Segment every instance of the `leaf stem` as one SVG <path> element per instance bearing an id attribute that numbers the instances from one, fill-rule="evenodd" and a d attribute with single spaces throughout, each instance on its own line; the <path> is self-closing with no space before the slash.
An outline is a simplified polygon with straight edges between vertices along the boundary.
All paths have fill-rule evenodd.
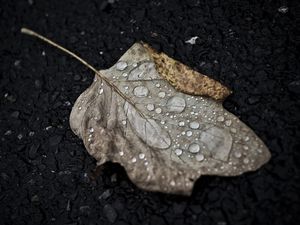
<path id="1" fill-rule="evenodd" d="M 109 79 L 104 76 L 96 69 L 87 62 L 80 57 L 74 53 L 58 44 L 43 36 L 27 28 L 22 28 L 21 31 L 21 33 L 36 37 L 41 40 L 59 49 L 72 57 L 76 59 L 87 67 L 94 72 L 103 80 L 116 92 L 126 101 L 128 101 L 139 113 L 144 119 L 145 117 L 142 112 L 138 109 L 136 107 L 134 103 L 126 96 L 121 92 L 117 86 L 112 83 Z"/>

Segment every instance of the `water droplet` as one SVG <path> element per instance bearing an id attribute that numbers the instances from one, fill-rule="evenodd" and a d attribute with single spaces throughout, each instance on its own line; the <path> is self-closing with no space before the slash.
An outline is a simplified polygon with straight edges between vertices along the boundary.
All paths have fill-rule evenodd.
<path id="1" fill-rule="evenodd" d="M 186 136 L 190 137 L 191 135 L 192 137 L 193 132 L 191 131 L 187 131 L 186 134 Z"/>
<path id="2" fill-rule="evenodd" d="M 167 103 L 167 105 L 166 105 L 168 110 L 172 112 L 180 113 L 185 109 L 186 105 L 185 99 L 180 97 L 175 96 L 171 98 L 170 98 Z"/>
<path id="3" fill-rule="evenodd" d="M 177 124 L 181 127 L 183 127 L 185 124 L 185 122 L 183 121 L 181 121 Z"/>
<path id="4" fill-rule="evenodd" d="M 160 86 L 160 84 L 158 82 L 155 86 L 159 88 Z"/>
<path id="5" fill-rule="evenodd" d="M 250 162 L 248 158 L 244 158 L 243 162 L 246 164 L 248 164 Z"/>
<path id="6" fill-rule="evenodd" d="M 236 158 L 240 158 L 242 156 L 241 152 L 237 151 L 235 153 L 234 151 L 234 155 Z"/>
<path id="7" fill-rule="evenodd" d="M 196 160 L 200 162 L 204 160 L 204 155 L 202 154 L 198 154 L 195 156 Z"/>
<path id="8" fill-rule="evenodd" d="M 248 151 L 249 147 L 245 145 L 243 147 L 246 151 L 247 149 Z"/>
<path id="9" fill-rule="evenodd" d="M 154 104 L 150 104 L 152 103 L 148 104 L 147 104 L 146 108 L 150 111 L 153 111 L 155 107 L 154 108 Z"/>
<path id="10" fill-rule="evenodd" d="M 127 68 L 127 63 L 123 61 L 119 61 L 116 65 L 116 68 L 121 71 Z"/>
<path id="11" fill-rule="evenodd" d="M 89 131 L 91 133 L 93 133 L 94 132 L 94 128 L 90 128 Z"/>
<path id="12" fill-rule="evenodd" d="M 77 108 L 80 110 L 83 108 L 80 106 Z"/>
<path id="13" fill-rule="evenodd" d="M 161 121 L 160 123 L 164 125 L 165 123 L 165 121 Z"/>
<path id="14" fill-rule="evenodd" d="M 231 120 L 226 120 L 225 123 L 226 126 L 231 126 L 232 122 Z"/>
<path id="15" fill-rule="evenodd" d="M 100 96 L 103 92 L 103 88 L 102 87 L 99 91 Z"/>
<path id="16" fill-rule="evenodd" d="M 250 140 L 250 139 L 247 135 L 244 139 L 246 142 Z"/>
<path id="17" fill-rule="evenodd" d="M 160 98 L 164 98 L 166 94 L 165 92 L 159 92 L 158 95 Z"/>
<path id="18" fill-rule="evenodd" d="M 156 108 L 155 111 L 156 113 L 160 114 L 162 111 L 162 109 L 160 108 Z"/>
<path id="19" fill-rule="evenodd" d="M 127 124 L 127 121 L 126 120 L 122 120 L 122 124 L 125 125 Z"/>
<path id="20" fill-rule="evenodd" d="M 134 164 L 137 160 L 134 156 L 131 161 L 132 161 Z"/>
<path id="21" fill-rule="evenodd" d="M 140 159 L 144 159 L 145 158 L 145 154 L 144 153 L 140 153 L 139 156 Z"/>
<path id="22" fill-rule="evenodd" d="M 147 88 L 144 86 L 137 86 L 139 87 L 135 87 L 134 90 L 134 95 L 138 97 L 144 97 L 148 96 L 149 91 L 148 88 Z"/>
<path id="23" fill-rule="evenodd" d="M 122 75 L 123 77 L 127 77 L 128 75 L 128 73 L 123 73 Z"/>
<path id="24" fill-rule="evenodd" d="M 170 183 L 171 186 L 175 186 L 175 181 L 172 180 Z"/>
<path id="25" fill-rule="evenodd" d="M 222 116 L 218 116 L 220 117 L 217 117 L 217 121 L 220 122 L 222 122 L 226 119 Z"/>
<path id="26" fill-rule="evenodd" d="M 20 134 L 16 137 L 20 140 L 24 137 L 22 136 L 24 135 Z"/>
<path id="27" fill-rule="evenodd" d="M 182 149 L 177 148 L 176 150 L 175 148 L 175 154 L 178 156 L 182 155 L 183 152 Z"/>
<path id="28" fill-rule="evenodd" d="M 197 121 L 194 121 L 189 124 L 189 125 L 191 129 L 198 129 L 200 125 Z"/>
<path id="29" fill-rule="evenodd" d="M 198 153 L 200 150 L 200 146 L 198 144 L 194 143 L 193 143 L 189 146 L 188 150 L 192 153 Z"/>
<path id="30" fill-rule="evenodd" d="M 118 153 L 121 155 L 119 156 L 123 156 L 124 154 L 124 152 L 122 151 Z"/>

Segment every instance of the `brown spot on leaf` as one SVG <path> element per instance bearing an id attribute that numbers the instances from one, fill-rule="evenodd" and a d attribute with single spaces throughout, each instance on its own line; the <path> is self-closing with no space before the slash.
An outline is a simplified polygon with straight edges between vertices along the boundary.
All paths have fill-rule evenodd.
<path id="1" fill-rule="evenodd" d="M 233 92 L 230 89 L 223 85 L 219 82 L 209 77 L 191 69 L 191 68 L 171 58 L 164 53 L 161 52 L 159 53 L 147 44 L 143 43 L 141 44 L 146 48 L 148 52 L 152 57 L 156 65 L 158 71 L 161 76 L 165 79 L 177 90 L 188 94 L 206 96 L 210 97 L 216 100 L 223 100 Z"/>

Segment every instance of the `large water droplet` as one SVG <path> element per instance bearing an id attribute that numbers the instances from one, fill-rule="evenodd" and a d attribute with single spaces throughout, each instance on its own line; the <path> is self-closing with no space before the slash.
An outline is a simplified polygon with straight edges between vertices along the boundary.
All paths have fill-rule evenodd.
<path id="1" fill-rule="evenodd" d="M 189 125 L 191 129 L 198 129 L 200 125 L 197 121 L 194 121 L 189 124 Z"/>
<path id="2" fill-rule="evenodd" d="M 200 150 L 200 146 L 198 144 L 194 143 L 193 143 L 189 146 L 188 150 L 192 153 L 198 153 Z"/>
<path id="3" fill-rule="evenodd" d="M 180 113 L 185 109 L 186 105 L 185 99 L 182 98 L 177 96 L 173 96 L 175 97 L 170 98 L 167 103 L 167 109 L 172 112 Z"/>
<path id="4" fill-rule="evenodd" d="M 134 95 L 138 97 L 145 97 L 147 96 L 149 92 L 148 88 L 147 88 L 144 86 L 137 86 L 139 87 L 135 87 L 134 90 Z"/>
<path id="5" fill-rule="evenodd" d="M 116 68 L 121 71 L 127 68 L 127 63 L 123 61 L 119 61 L 116 65 Z"/>

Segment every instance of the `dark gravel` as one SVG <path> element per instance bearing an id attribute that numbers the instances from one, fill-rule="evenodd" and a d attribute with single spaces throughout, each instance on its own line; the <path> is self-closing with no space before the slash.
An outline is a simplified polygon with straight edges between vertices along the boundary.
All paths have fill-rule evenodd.
<path id="1" fill-rule="evenodd" d="M 300 100 L 299 51 L 295 49 L 299 43 L 296 21 L 297 1 L 227 1 L 198 1 L 194 0 L 178 1 L 155 0 L 150 3 L 144 0 L 68 1 L 15 0 L 11 1 L 1 1 L 0 14 L 0 138 L 0 224 L 60 224 L 102 224 L 142 224 L 157 225 L 162 224 L 247 225 L 251 224 L 274 225 L 298 224 L 300 208 L 299 203 L 300 184 L 299 179 L 300 150 L 299 107 Z M 93 74 L 82 65 L 53 48 L 18 32 L 22 26 L 26 26 L 47 36 L 78 53 L 98 68 L 110 67 L 135 41 L 142 40 L 188 65 L 221 81 L 233 89 L 234 94 L 225 101 L 224 106 L 248 124 L 265 142 L 273 155 L 271 161 L 258 171 L 232 178 L 204 177 L 199 180 L 191 198 L 146 192 L 138 189 L 130 182 L 124 170 L 118 165 L 108 164 L 100 172 L 95 170 L 95 161 L 87 154 L 82 143 L 70 130 L 68 119 L 74 101 L 92 82 Z M 184 42 L 193 36 L 198 36 L 195 46 Z"/>

